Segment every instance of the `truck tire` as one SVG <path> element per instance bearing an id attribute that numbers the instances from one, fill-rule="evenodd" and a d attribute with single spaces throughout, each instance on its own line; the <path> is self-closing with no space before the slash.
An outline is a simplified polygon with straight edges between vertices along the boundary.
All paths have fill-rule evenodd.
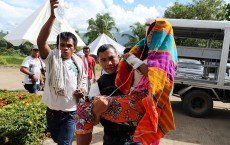
<path id="1" fill-rule="evenodd" d="M 210 95 L 206 91 L 202 90 L 193 90 L 189 92 L 183 97 L 182 104 L 185 111 L 188 115 L 195 117 L 203 117 L 207 115 L 213 108 L 213 101 Z"/>

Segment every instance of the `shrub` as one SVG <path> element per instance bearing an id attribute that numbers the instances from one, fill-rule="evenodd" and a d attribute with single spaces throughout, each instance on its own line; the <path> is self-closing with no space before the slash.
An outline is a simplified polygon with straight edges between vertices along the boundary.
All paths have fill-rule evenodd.
<path id="1" fill-rule="evenodd" d="M 2 58 L 8 63 L 2 65 L 13 66 L 20 66 L 24 58 L 25 57 L 15 56 L 0 56 Z"/>
<path id="2" fill-rule="evenodd" d="M 7 61 L 3 58 L 0 56 L 0 65 L 7 65 Z"/>
<path id="3" fill-rule="evenodd" d="M 42 144 L 42 139 L 46 136 L 47 132 L 46 128 L 45 113 L 46 108 L 45 105 L 40 102 L 42 96 L 38 96 L 24 92 L 12 92 L 4 90 L 0 90 L 0 144 L 13 145 L 17 144 L 18 145 L 37 145 Z"/>
<path id="4" fill-rule="evenodd" d="M 8 48 L 8 49 L 0 47 L 0 55 L 4 55 L 15 56 L 25 56 L 21 51 L 20 49 L 16 50 L 12 48 Z"/>

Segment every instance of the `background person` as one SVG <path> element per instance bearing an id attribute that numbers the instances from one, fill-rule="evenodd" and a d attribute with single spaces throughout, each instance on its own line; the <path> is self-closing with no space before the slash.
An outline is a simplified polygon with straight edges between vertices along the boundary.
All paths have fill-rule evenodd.
<path id="1" fill-rule="evenodd" d="M 20 71 L 24 73 L 25 75 L 23 83 L 24 83 L 24 88 L 31 93 L 39 94 L 38 93 L 38 92 L 40 89 L 40 87 L 43 87 L 44 83 L 42 74 L 41 72 L 42 66 L 44 66 L 43 62 L 39 60 L 39 54 L 38 47 L 37 45 L 33 45 L 31 51 L 31 55 L 26 57 L 23 61 L 20 68 Z"/>
<path id="2" fill-rule="evenodd" d="M 42 28 L 38 36 L 37 41 L 39 48 L 40 55 L 46 65 L 46 81 L 42 101 L 47 107 L 46 113 L 46 117 L 48 128 L 51 134 L 52 139 L 59 145 L 72 145 L 75 128 L 76 111 L 77 105 L 76 96 L 83 96 L 87 90 L 87 80 L 86 75 L 84 69 L 84 65 L 81 58 L 74 54 L 77 47 L 77 39 L 75 35 L 70 32 L 63 32 L 58 35 L 56 44 L 57 48 L 53 50 L 51 50 L 47 42 L 47 40 L 50 34 L 55 20 L 54 9 L 57 8 L 58 0 L 50 0 L 51 12 L 50 16 Z"/>
<path id="3" fill-rule="evenodd" d="M 83 47 L 83 50 L 84 56 L 82 56 L 82 59 L 84 63 L 86 73 L 88 76 L 88 93 L 89 91 L 91 86 L 91 82 L 92 76 L 93 74 L 93 83 L 97 82 L 96 81 L 96 72 L 95 67 L 96 63 L 94 58 L 88 54 L 90 54 L 90 48 L 88 46 L 84 46 L 86 47 Z"/>

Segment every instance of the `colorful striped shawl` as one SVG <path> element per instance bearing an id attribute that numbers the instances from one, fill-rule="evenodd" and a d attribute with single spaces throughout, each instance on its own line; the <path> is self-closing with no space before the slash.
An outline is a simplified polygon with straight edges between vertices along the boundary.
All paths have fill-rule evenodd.
<path id="1" fill-rule="evenodd" d="M 148 145 L 154 141 L 162 137 L 171 130 L 175 130 L 175 127 L 173 115 L 169 98 L 172 94 L 173 87 L 174 83 L 174 77 L 176 65 L 178 60 L 177 56 L 177 52 L 176 45 L 174 39 L 172 26 L 167 20 L 163 19 L 157 19 L 149 26 L 146 37 L 140 41 L 137 45 L 132 48 L 130 52 L 135 55 L 139 58 L 144 59 L 142 58 L 145 54 L 147 56 L 148 74 L 148 78 L 150 86 L 149 96 L 143 99 L 142 102 L 145 107 L 146 112 L 141 120 L 138 125 L 135 132 L 134 137 L 140 141 L 145 145 Z"/>

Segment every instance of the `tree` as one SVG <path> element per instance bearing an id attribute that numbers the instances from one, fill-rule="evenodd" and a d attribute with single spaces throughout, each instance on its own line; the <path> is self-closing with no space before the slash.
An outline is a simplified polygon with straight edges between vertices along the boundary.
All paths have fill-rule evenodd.
<path id="1" fill-rule="evenodd" d="M 208 20 L 226 20 L 226 8 L 227 6 L 224 0 L 193 0 L 193 3 L 185 5 L 175 2 L 174 5 L 166 9 L 165 14 L 164 12 L 164 17 L 168 18 L 189 19 Z"/>
<path id="2" fill-rule="evenodd" d="M 116 26 L 115 21 L 113 17 L 111 17 L 109 13 L 105 13 L 104 15 L 98 14 L 96 15 L 96 19 L 90 18 L 88 21 L 88 29 L 87 27 L 88 32 L 83 36 L 88 38 L 88 44 L 94 40 L 100 35 L 103 33 L 104 33 L 114 40 L 116 41 L 116 39 L 111 32 L 112 30 L 116 30 L 114 31 L 119 32 L 119 30 Z"/>
<path id="3" fill-rule="evenodd" d="M 3 40 L 5 39 L 0 39 L 0 47 L 5 48 L 7 48 L 7 41 Z"/>
<path id="4" fill-rule="evenodd" d="M 80 35 L 79 30 L 75 30 L 75 31 L 79 36 L 79 33 Z"/>
<path id="5" fill-rule="evenodd" d="M 178 3 L 180 2 L 175 2 L 174 5 L 166 9 L 164 15 L 165 18 L 169 18 L 184 19 L 192 19 L 193 15 L 191 11 L 192 11 L 192 9 L 189 3 L 189 5 L 185 5 Z"/>
<path id="6" fill-rule="evenodd" d="M 226 6 L 226 20 L 230 21 L 230 4 L 229 2 Z"/>
<path id="7" fill-rule="evenodd" d="M 164 12 L 164 17 L 169 18 L 184 19 L 188 19 L 207 20 L 224 20 L 229 19 L 230 14 L 229 9 L 230 11 L 230 6 L 226 4 L 224 0 L 193 0 L 193 3 L 190 3 L 186 5 L 181 4 L 177 2 L 174 3 L 174 5 L 166 9 L 165 14 Z M 176 44 L 178 45 L 185 46 L 204 47 L 208 46 L 207 45 L 207 40 L 200 40 L 184 38 L 177 38 L 176 40 Z M 217 41 L 213 41 L 212 43 L 212 47 L 218 48 L 219 47 L 220 49 L 221 43 Z"/>
<path id="8" fill-rule="evenodd" d="M 20 50 L 23 54 L 28 55 L 32 54 L 31 53 L 31 48 L 32 44 L 29 42 L 25 42 L 25 43 L 20 45 L 16 47 L 13 48 L 16 50 Z"/>
<path id="9" fill-rule="evenodd" d="M 128 37 L 129 41 L 130 42 L 127 42 L 124 46 L 128 47 L 132 47 L 138 42 L 145 37 L 145 33 L 146 29 L 145 31 L 146 26 L 145 25 L 140 23 L 141 22 L 135 22 L 137 23 L 133 23 L 135 24 L 128 27 L 131 29 L 132 34 L 128 34 L 126 33 L 122 34 L 122 37 Z"/>

